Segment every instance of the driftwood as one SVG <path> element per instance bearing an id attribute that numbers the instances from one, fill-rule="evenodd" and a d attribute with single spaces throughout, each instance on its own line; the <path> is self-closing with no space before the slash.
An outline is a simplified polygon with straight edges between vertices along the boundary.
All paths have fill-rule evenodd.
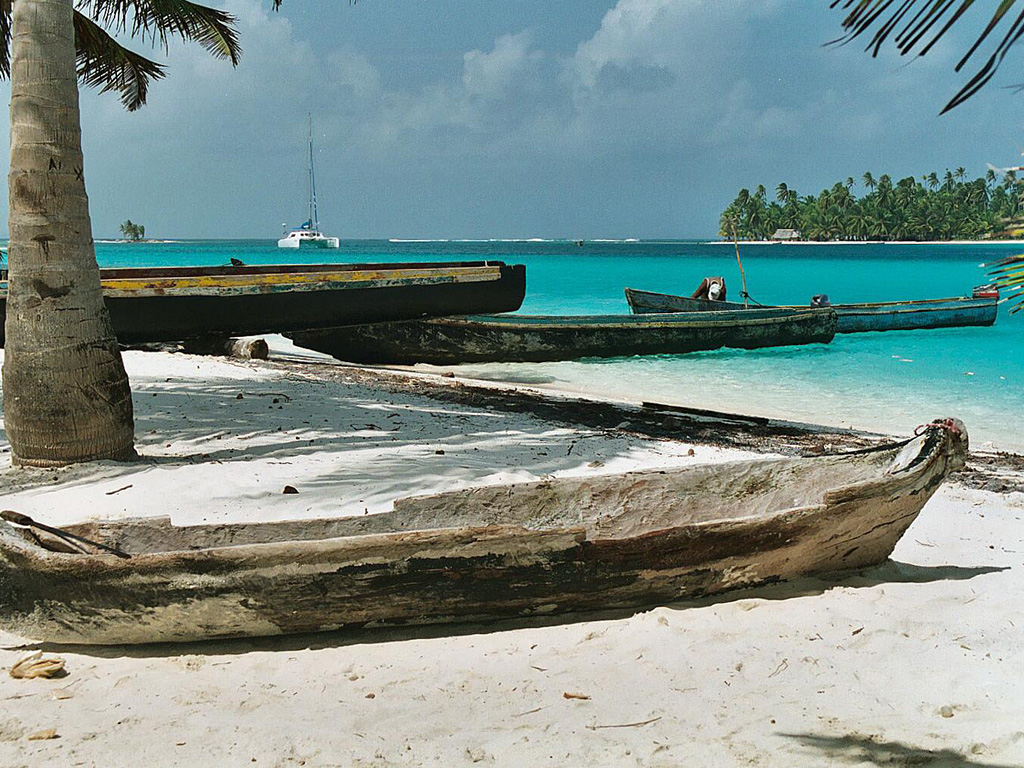
<path id="1" fill-rule="evenodd" d="M 471 489 L 396 501 L 393 512 L 338 519 L 174 527 L 167 518 L 91 523 L 61 529 L 132 554 L 130 561 L 102 553 L 74 553 L 48 533 L 0 523 L 0 627 L 25 637 L 52 642 L 119 644 L 308 632 L 352 626 L 452 622 L 650 605 L 817 573 L 863 567 L 883 561 L 949 472 L 963 466 L 968 442 L 960 424 L 947 421 L 908 441 L 847 454 L 805 458 L 768 459 Z"/>
<path id="2" fill-rule="evenodd" d="M 207 355 L 217 355 L 244 359 L 265 360 L 269 358 L 269 346 L 263 338 L 235 338 L 218 336 L 200 338 L 189 340 L 183 343 L 182 351 L 190 354 Z"/>

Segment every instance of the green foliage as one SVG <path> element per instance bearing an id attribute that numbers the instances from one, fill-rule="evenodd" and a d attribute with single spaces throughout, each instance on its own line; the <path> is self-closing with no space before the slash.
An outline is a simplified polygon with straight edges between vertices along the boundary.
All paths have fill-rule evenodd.
<path id="1" fill-rule="evenodd" d="M 120 227 L 120 231 L 127 240 L 134 242 L 138 242 L 145 238 L 145 226 L 140 224 L 133 223 L 129 218 Z"/>
<path id="2" fill-rule="evenodd" d="M 991 273 L 996 279 L 996 284 L 1001 288 L 1009 289 L 1016 292 L 1007 297 L 1013 300 L 1019 300 L 1010 312 L 1015 313 L 1024 309 L 1024 256 L 1016 255 L 1001 260 L 995 264 Z"/>
<path id="3" fill-rule="evenodd" d="M 924 176 L 919 181 L 910 176 L 895 182 L 887 174 L 876 178 L 870 172 L 861 176 L 865 193 L 859 197 L 853 193 L 854 181 L 852 176 L 815 195 L 803 197 L 785 183 L 776 186 L 775 201 L 769 201 L 764 186 L 759 186 L 754 193 L 744 188 L 720 216 L 721 237 L 732 237 L 734 227 L 739 238 L 760 240 L 769 239 L 777 229 L 797 229 L 802 239 L 825 241 L 832 240 L 930 240 L 979 239 L 1012 229 L 1014 220 L 1022 214 L 1020 189 L 1015 174 L 1007 173 L 1000 182 L 991 172 L 982 178 L 967 181 L 965 169 L 959 168 L 952 172 L 947 170 L 941 178 L 935 172 Z"/>
<path id="4" fill-rule="evenodd" d="M 196 42 L 215 57 L 229 60 L 233 65 L 237 65 L 241 51 L 237 35 L 237 20 L 226 12 L 193 3 L 189 0 L 79 0 L 74 11 L 74 25 L 77 54 L 76 64 L 80 83 L 101 88 L 102 92 L 117 91 L 125 108 L 132 112 L 145 104 L 150 83 L 166 76 L 163 66 L 124 47 L 107 29 L 116 35 L 125 34 L 168 50 L 171 37 Z M 10 41 L 13 0 L 0 0 L 0 79 L 10 78 Z"/>

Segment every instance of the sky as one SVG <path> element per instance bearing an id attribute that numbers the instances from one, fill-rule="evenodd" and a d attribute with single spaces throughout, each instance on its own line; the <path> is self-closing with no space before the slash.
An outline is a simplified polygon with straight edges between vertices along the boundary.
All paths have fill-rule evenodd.
<path id="1" fill-rule="evenodd" d="M 993 165 L 1017 165 L 1024 142 L 1023 100 L 998 87 L 1013 83 L 1012 59 L 993 87 L 945 117 L 938 112 L 964 80 L 951 72 L 965 37 L 953 37 L 923 59 L 870 58 L 860 45 L 822 47 L 840 32 L 841 15 L 824 0 L 516 0 L 501 4 L 467 0 L 362 0 L 357 3 L 289 0 L 275 13 L 267 0 L 211 0 L 238 17 L 243 53 L 237 69 L 191 44 L 150 53 L 168 66 L 168 78 L 152 86 L 147 107 L 127 114 L 115 95 L 82 90 L 83 150 L 95 238 L 114 237 L 125 218 L 145 224 L 147 236 L 161 238 L 272 238 L 306 218 L 306 115 L 313 114 L 321 229 L 344 238 L 696 238 L 716 235 L 719 214 L 740 188 L 785 183 L 805 194 L 868 171 L 896 178 L 963 166 L 975 177 Z M 6 204 L 0 212 L 0 230 L 6 232 Z"/>

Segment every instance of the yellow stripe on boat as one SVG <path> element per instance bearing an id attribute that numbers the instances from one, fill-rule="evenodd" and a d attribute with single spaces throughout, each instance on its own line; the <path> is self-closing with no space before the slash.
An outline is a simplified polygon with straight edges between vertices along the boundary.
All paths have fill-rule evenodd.
<path id="1" fill-rule="evenodd" d="M 224 296 L 283 292 L 287 291 L 304 292 L 369 288 L 497 281 L 501 279 L 500 267 L 494 266 L 475 267 L 455 267 L 443 269 L 415 269 L 341 270 L 334 272 L 286 272 L 259 274 L 182 276 L 178 277 L 102 279 L 102 288 L 106 297 L 185 296 Z M 7 284 L 0 284 L 0 292 L 6 293 Z"/>

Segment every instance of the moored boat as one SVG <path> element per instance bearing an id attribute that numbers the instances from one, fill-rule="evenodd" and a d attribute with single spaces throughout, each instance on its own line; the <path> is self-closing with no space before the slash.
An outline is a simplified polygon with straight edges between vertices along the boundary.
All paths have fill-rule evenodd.
<path id="1" fill-rule="evenodd" d="M 973 326 L 989 326 L 995 323 L 1000 300 L 998 290 L 985 286 L 976 289 L 971 297 L 959 297 L 913 301 L 843 304 L 831 305 L 838 315 L 837 333 L 850 333 L 874 331 L 907 330 Z M 759 305 L 748 306 L 740 302 L 717 301 L 625 288 L 625 295 L 633 313 L 641 315 L 671 312 L 722 311 L 760 309 Z"/>
<path id="2" fill-rule="evenodd" d="M 116 335 L 122 343 L 177 341 L 204 336 L 270 333 L 476 312 L 513 311 L 520 307 L 525 294 L 525 267 L 497 261 L 469 261 L 380 264 L 336 264 L 206 267 L 180 267 L 101 270 L 101 283 Z M 0 313 L 6 311 L 7 275 L 0 275 Z M 0 324 L 0 345 L 4 339 Z"/>
<path id="3" fill-rule="evenodd" d="M 815 343 L 829 343 L 835 334 L 836 316 L 831 309 L 764 309 L 748 313 L 720 312 L 672 313 L 646 316 L 616 315 L 570 316 L 487 315 L 359 326 L 338 330 L 312 331 L 287 334 L 299 345 L 351 362 L 390 364 L 432 363 L 441 365 L 478 362 L 535 362 L 642 355 L 681 354 L 727 347 L 749 349 Z"/>
<path id="4" fill-rule="evenodd" d="M 299 226 L 289 231 L 285 236 L 278 240 L 278 248 L 284 248 L 297 249 L 301 248 L 336 249 L 340 247 L 340 241 L 338 237 L 325 235 L 320 232 L 313 157 L 312 126 L 312 118 L 310 113 L 308 127 L 308 167 L 307 172 L 308 190 L 308 219 Z"/>
<path id="5" fill-rule="evenodd" d="M 172 526 L 168 518 L 92 522 L 60 529 L 47 528 L 16 514 L 3 513 L 0 522 L 0 628 L 32 640 L 57 643 L 124 644 L 286 634 L 366 626 L 471 621 L 651 605 L 824 572 L 866 567 L 884 561 L 948 473 L 964 465 L 968 438 L 959 422 L 947 420 L 931 424 L 915 439 L 854 453 L 810 458 L 777 458 L 469 489 L 396 501 L 392 512 L 355 517 L 286 522 Z"/>

